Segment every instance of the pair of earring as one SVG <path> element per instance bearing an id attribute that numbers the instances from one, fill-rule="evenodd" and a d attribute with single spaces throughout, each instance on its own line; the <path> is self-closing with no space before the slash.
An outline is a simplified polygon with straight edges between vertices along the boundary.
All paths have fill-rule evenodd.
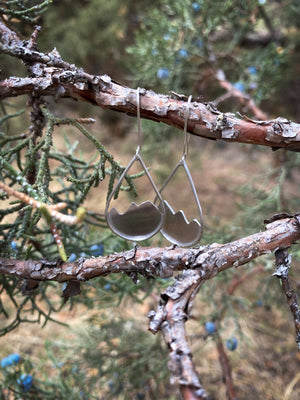
<path id="1" fill-rule="evenodd" d="M 186 159 L 188 152 L 187 121 L 188 122 L 190 106 L 192 96 L 189 96 L 184 128 L 184 142 L 183 155 L 159 191 L 156 186 L 140 154 L 141 148 L 140 92 L 139 87 L 137 90 L 137 109 L 138 133 L 139 143 L 135 155 L 131 160 L 126 168 L 123 172 L 108 198 L 105 213 L 107 224 L 114 233 L 123 238 L 128 240 L 137 241 L 145 240 L 153 236 L 160 231 L 167 240 L 174 244 L 184 247 L 188 247 L 194 245 L 200 241 L 202 234 L 203 225 L 202 210 L 190 172 L 186 163 Z M 140 204 L 132 202 L 124 213 L 120 213 L 115 207 L 111 207 L 111 202 L 115 195 L 120 189 L 123 180 L 131 167 L 135 162 L 139 162 L 155 193 L 155 198 L 153 202 L 149 200 L 145 201 Z M 198 218 L 189 222 L 182 210 L 175 212 L 167 200 L 163 199 L 162 194 L 163 191 L 172 179 L 180 167 L 184 169 L 191 188 L 192 193 L 196 203 Z"/>

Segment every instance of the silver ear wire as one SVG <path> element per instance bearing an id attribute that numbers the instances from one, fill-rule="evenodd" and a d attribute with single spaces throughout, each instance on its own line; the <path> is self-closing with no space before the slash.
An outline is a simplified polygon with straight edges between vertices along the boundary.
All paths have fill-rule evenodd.
<path id="1" fill-rule="evenodd" d="M 167 200 L 163 200 L 166 215 L 161 231 L 164 237 L 170 242 L 179 246 L 188 247 L 194 245 L 200 241 L 202 235 L 203 225 L 203 219 L 201 206 L 197 194 L 191 175 L 185 160 L 188 154 L 189 146 L 189 138 L 187 132 L 187 127 L 192 96 L 189 96 L 187 106 L 187 111 L 185 116 L 184 129 L 184 140 L 183 155 L 181 159 L 177 164 L 165 182 L 160 190 L 160 194 L 162 192 L 172 179 L 180 167 L 184 168 L 189 183 L 195 200 L 199 217 L 198 219 L 193 219 L 190 223 L 187 219 L 182 209 L 176 212 L 175 212 Z"/>
<path id="2" fill-rule="evenodd" d="M 162 227 L 165 215 L 165 210 L 162 198 L 140 154 L 141 148 L 141 132 L 140 109 L 140 90 L 138 87 L 137 92 L 137 108 L 138 130 L 138 145 L 135 156 L 131 160 L 126 168 L 123 172 L 111 193 L 108 199 L 105 211 L 106 220 L 108 225 L 113 232 L 123 238 L 128 240 L 137 241 L 145 240 L 156 234 Z M 129 170 L 135 162 L 139 162 L 155 193 L 155 197 L 159 199 L 159 206 L 148 200 L 139 204 L 132 202 L 124 213 L 120 213 L 115 207 L 110 207 L 113 198 L 115 194 L 120 188 L 122 182 Z"/>
<path id="3" fill-rule="evenodd" d="M 141 151 L 142 147 L 141 128 L 141 124 L 140 111 L 140 89 L 138 86 L 137 91 L 137 113 L 138 131 L 138 142 L 137 153 L 139 153 Z"/>
<path id="4" fill-rule="evenodd" d="M 187 106 L 186 115 L 185 113 L 184 130 L 184 142 L 183 153 L 183 157 L 186 158 L 188 154 L 189 146 L 189 140 L 190 136 L 187 135 L 187 128 L 189 115 L 190 109 L 190 107 L 192 96 L 191 94 L 188 99 Z"/>

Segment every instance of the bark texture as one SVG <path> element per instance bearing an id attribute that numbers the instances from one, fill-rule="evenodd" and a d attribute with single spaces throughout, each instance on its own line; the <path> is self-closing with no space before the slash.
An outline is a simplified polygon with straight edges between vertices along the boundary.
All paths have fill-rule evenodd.
<path id="1" fill-rule="evenodd" d="M 277 220 L 268 224 L 265 231 L 225 244 L 214 244 L 194 249 L 179 248 L 174 246 L 166 248 L 137 248 L 124 252 L 96 258 L 86 259 L 82 258 L 72 263 L 64 263 L 60 260 L 56 262 L 41 260 L 17 260 L 0 258 L 0 274 L 10 275 L 22 278 L 43 281 L 49 280 L 61 282 L 66 282 L 71 280 L 86 281 L 98 276 L 103 276 L 113 273 L 138 273 L 150 277 L 171 277 L 175 271 L 181 271 L 187 269 L 198 270 L 202 279 L 206 280 L 212 278 L 220 272 L 230 268 L 240 266 L 261 255 L 288 247 L 300 238 L 300 215 Z"/>
<path id="2" fill-rule="evenodd" d="M 59 54 L 55 49 L 49 53 L 43 53 L 37 50 L 35 40 L 23 41 L 0 21 L 0 51 L 23 60 L 30 71 L 30 77 L 11 77 L 0 82 L 0 99 L 31 94 L 43 96 L 49 95 L 55 98 L 68 97 L 85 101 L 103 108 L 126 113 L 133 116 L 137 116 L 136 89 L 130 88 L 114 81 L 107 75 L 96 76 L 88 74 L 84 70 L 62 60 Z M 300 125 L 283 118 L 278 118 L 267 121 L 258 121 L 247 118 L 239 118 L 233 114 L 219 112 L 212 103 L 201 103 L 197 101 L 193 101 L 190 108 L 187 130 L 192 134 L 211 139 L 268 146 L 274 149 L 283 148 L 294 151 L 300 151 Z M 141 89 L 140 108 L 141 117 L 174 126 L 183 130 L 187 104 L 187 97 L 180 95 L 170 96 L 158 94 L 150 90 Z"/>

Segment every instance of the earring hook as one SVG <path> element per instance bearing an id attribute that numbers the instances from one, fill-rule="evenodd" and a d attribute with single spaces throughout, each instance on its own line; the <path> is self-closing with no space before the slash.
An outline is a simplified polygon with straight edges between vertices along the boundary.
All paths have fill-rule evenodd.
<path id="1" fill-rule="evenodd" d="M 192 96 L 191 94 L 188 99 L 184 125 L 184 136 L 185 134 L 184 140 L 183 155 L 182 159 L 184 159 L 187 157 L 189 148 L 189 140 L 190 136 L 188 136 L 187 132 L 187 128 L 188 120 L 190 112 L 190 107 Z"/>
<path id="2" fill-rule="evenodd" d="M 165 209 L 162 198 L 139 152 L 140 152 L 142 143 L 141 136 L 140 103 L 140 88 L 137 88 L 136 92 L 137 96 L 137 103 L 138 135 L 138 144 L 136 153 L 127 166 L 123 171 L 116 184 L 112 190 L 108 198 L 105 210 L 106 221 L 111 230 L 116 234 L 125 239 L 135 241 L 139 241 L 148 239 L 157 233 L 161 228 L 163 224 L 165 216 Z M 110 204 L 119 191 L 123 180 L 132 166 L 135 162 L 139 162 L 146 177 L 150 183 L 154 192 L 159 200 L 159 205 L 156 205 L 152 202 L 148 200 L 138 204 L 132 201 L 125 212 L 120 212 Z"/>
<path id="3" fill-rule="evenodd" d="M 137 111 L 138 129 L 138 146 L 136 152 L 137 155 L 141 150 L 142 146 L 141 131 L 141 126 L 140 109 L 140 87 L 138 87 L 137 90 Z"/>
<path id="4" fill-rule="evenodd" d="M 165 208 L 165 217 L 161 232 L 167 240 L 176 245 L 186 247 L 192 246 L 200 241 L 202 235 L 203 225 L 203 221 L 201 205 L 197 195 L 196 189 L 186 162 L 186 158 L 188 154 L 190 136 L 188 136 L 187 128 L 190 111 L 190 107 L 192 96 L 190 95 L 187 102 L 184 124 L 184 140 L 183 153 L 182 157 L 168 177 L 160 189 L 161 194 L 163 191 L 173 178 L 181 166 L 184 170 L 188 181 L 190 185 L 191 191 L 196 203 L 198 218 L 194 218 L 193 220 L 189 220 L 186 216 L 183 210 L 175 211 L 166 199 L 163 200 Z"/>

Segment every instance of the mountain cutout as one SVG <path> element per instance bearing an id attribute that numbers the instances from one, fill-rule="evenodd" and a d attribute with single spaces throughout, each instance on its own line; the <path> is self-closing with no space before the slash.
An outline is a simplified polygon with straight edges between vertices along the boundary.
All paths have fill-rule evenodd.
<path id="1" fill-rule="evenodd" d="M 107 214 L 107 222 L 114 233 L 126 239 L 136 241 L 148 238 L 156 234 L 160 229 L 163 223 L 164 216 L 158 207 L 148 200 L 139 204 L 132 202 L 129 207 L 124 213 L 120 213 L 113 207 Z"/>
<path id="2" fill-rule="evenodd" d="M 195 218 L 189 223 L 183 211 L 181 210 L 175 213 L 169 203 L 164 199 L 165 211 L 165 219 L 161 231 L 165 238 L 171 242 L 179 246 L 189 247 L 199 242 L 201 237 L 202 231 L 201 224 Z"/>

